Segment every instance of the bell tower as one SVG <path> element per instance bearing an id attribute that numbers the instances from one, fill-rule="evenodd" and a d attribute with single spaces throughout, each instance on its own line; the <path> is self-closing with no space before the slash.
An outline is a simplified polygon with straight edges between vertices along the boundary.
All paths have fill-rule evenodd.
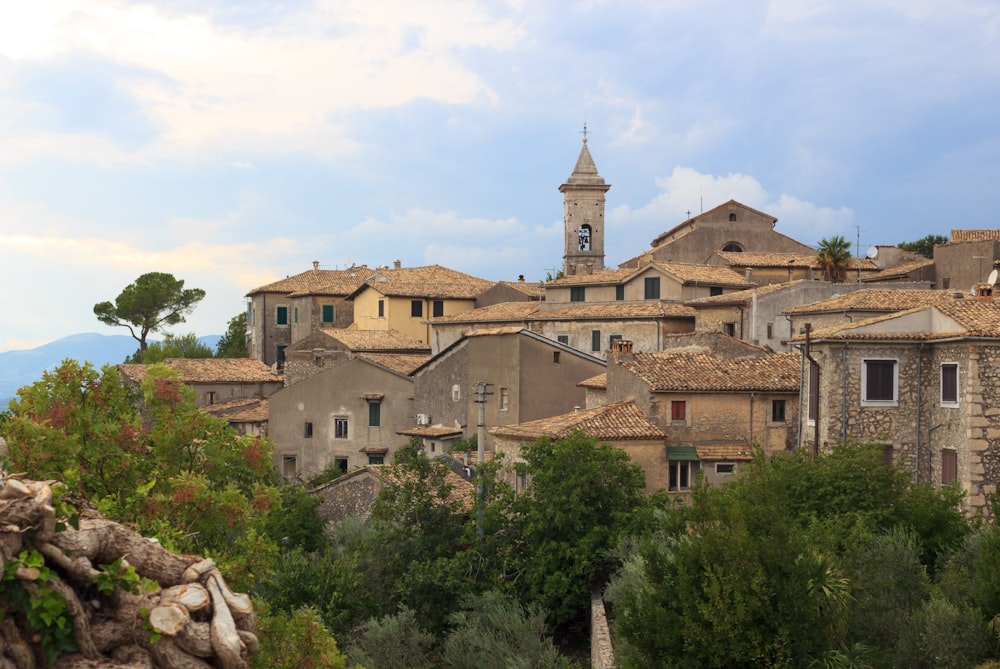
<path id="1" fill-rule="evenodd" d="M 582 148 L 572 173 L 568 180 L 559 187 L 559 191 L 564 194 L 564 275 L 590 274 L 604 269 L 604 227 L 605 193 L 611 188 L 599 174 L 587 146 L 587 129 L 584 125 Z"/>

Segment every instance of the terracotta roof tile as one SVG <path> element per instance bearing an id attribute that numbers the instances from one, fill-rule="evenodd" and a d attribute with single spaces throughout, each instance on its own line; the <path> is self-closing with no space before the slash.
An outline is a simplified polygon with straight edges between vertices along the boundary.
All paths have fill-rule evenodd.
<path id="1" fill-rule="evenodd" d="M 462 434 L 462 430 L 458 428 L 454 428 L 434 426 L 421 426 L 417 427 L 412 427 L 397 431 L 396 434 L 404 436 L 410 436 L 437 439 L 445 437 L 458 436 Z"/>
<path id="2" fill-rule="evenodd" d="M 223 418 L 232 423 L 262 423 L 269 420 L 269 412 L 268 399 L 249 399 L 217 404 L 205 407 L 206 411 L 218 417 Z"/>
<path id="3" fill-rule="evenodd" d="M 555 438 L 564 438 L 576 431 L 582 430 L 590 437 L 603 441 L 665 439 L 665 433 L 654 423 L 632 402 L 615 402 L 588 409 L 583 409 L 558 416 L 512 425 L 497 427 L 490 430 L 492 435 L 524 441 L 534 440 L 544 436 Z"/>
<path id="4" fill-rule="evenodd" d="M 435 318 L 429 321 L 433 324 L 463 323 L 516 322 L 524 321 L 527 317 L 535 314 L 541 308 L 537 302 L 531 301 L 527 302 L 506 302 L 467 311 L 455 315 Z"/>
<path id="5" fill-rule="evenodd" d="M 609 284 L 618 284 L 636 270 L 632 269 L 604 269 L 588 274 L 578 274 L 569 276 L 565 276 L 545 283 L 545 287 L 562 287 L 592 285 Z"/>
<path id="6" fill-rule="evenodd" d="M 605 372 L 583 380 L 576 385 L 580 387 L 599 390 L 607 390 L 607 373 Z"/>
<path id="7" fill-rule="evenodd" d="M 951 242 L 985 241 L 1000 240 L 1000 229 L 951 229 Z"/>
<path id="8" fill-rule="evenodd" d="M 622 359 L 618 363 L 641 379 L 655 392 L 685 391 L 698 392 L 738 392 L 761 391 L 785 392 L 797 391 L 799 387 L 800 365 L 800 355 L 791 353 L 774 353 L 764 356 L 749 358 L 721 358 L 705 353 L 662 352 L 658 353 L 635 353 L 632 359 Z"/>
<path id="9" fill-rule="evenodd" d="M 806 268 L 819 270 L 820 266 L 817 255 L 782 253 L 736 252 L 717 252 L 716 255 L 731 265 L 741 267 L 792 268 L 799 269 Z M 848 261 L 848 270 L 877 271 L 879 267 L 869 258 L 852 257 Z"/>
<path id="10" fill-rule="evenodd" d="M 490 281 L 437 265 L 419 267 L 379 270 L 364 284 L 387 296 L 396 297 L 416 297 L 428 299 L 474 299 L 494 284 Z M 363 287 L 352 293 L 357 294 Z"/>
<path id="11" fill-rule="evenodd" d="M 525 320 L 529 322 L 556 320 L 610 320 L 672 318 L 695 318 L 695 311 L 681 303 L 671 302 L 651 301 L 646 302 L 577 303 L 560 308 L 545 308 Z"/>
<path id="12" fill-rule="evenodd" d="M 363 330 L 357 329 L 323 328 L 322 333 L 340 342 L 350 350 L 356 352 L 377 352 L 406 351 L 411 352 L 430 351 L 430 347 L 419 340 L 395 330 Z"/>
<path id="13" fill-rule="evenodd" d="M 750 288 L 754 283 L 747 281 L 744 276 L 728 267 L 722 266 L 669 262 L 652 262 L 651 264 L 676 277 L 685 285 L 696 284 L 729 286 Z"/>
<path id="14" fill-rule="evenodd" d="M 506 281 L 499 281 L 498 284 L 514 289 L 535 300 L 539 299 L 544 293 L 545 282 L 536 282 L 516 281 L 512 282 Z"/>
<path id="15" fill-rule="evenodd" d="M 837 313 L 847 311 L 874 311 L 879 312 L 900 311 L 947 302 L 954 300 L 952 293 L 945 291 L 910 289 L 871 288 L 847 293 L 816 302 L 787 309 L 783 312 L 790 315 L 803 314 Z"/>
<path id="16" fill-rule="evenodd" d="M 451 488 L 445 502 L 458 504 L 463 510 L 469 510 L 474 506 L 475 498 L 475 489 L 472 483 L 452 471 L 448 470 L 445 476 L 445 481 Z M 398 485 L 405 482 L 413 476 L 410 472 L 394 465 L 368 465 L 364 467 L 371 471 L 389 485 Z"/>
<path id="17" fill-rule="evenodd" d="M 281 375 L 273 373 L 269 367 L 257 359 L 245 358 L 213 358 L 195 359 L 173 358 L 162 361 L 166 366 L 180 373 L 182 382 L 187 383 L 253 383 L 272 382 L 281 383 L 283 379 Z M 140 364 L 124 364 L 119 366 L 123 373 L 132 380 L 139 381 L 145 378 L 148 372 L 148 366 Z"/>
<path id="18" fill-rule="evenodd" d="M 780 291 L 805 280 L 798 280 L 796 281 L 771 284 L 721 295 L 705 297 L 687 301 L 685 305 L 695 308 L 717 306 L 724 304 L 744 304 L 752 301 L 754 294 L 759 297 Z"/>
<path id="19" fill-rule="evenodd" d="M 342 270 L 323 270 L 319 269 L 309 270 L 253 289 L 247 293 L 248 296 L 260 293 L 281 293 L 285 294 L 294 293 L 308 294 L 347 295 L 369 278 L 375 274 L 374 270 L 363 266 Z"/>
<path id="20" fill-rule="evenodd" d="M 418 354 L 388 353 L 379 353 L 365 352 L 357 355 L 357 357 L 366 359 L 398 373 L 408 376 L 430 358 L 430 355 Z"/>
<path id="21" fill-rule="evenodd" d="M 933 265 L 934 261 L 929 258 L 924 260 L 911 262 L 888 268 L 870 275 L 861 278 L 861 282 L 876 282 L 896 278 L 902 278 L 913 272 Z"/>
<path id="22" fill-rule="evenodd" d="M 750 447 L 745 444 L 705 445 L 698 444 L 694 446 L 700 460 L 707 461 L 748 461 L 752 460 L 752 451 Z"/>

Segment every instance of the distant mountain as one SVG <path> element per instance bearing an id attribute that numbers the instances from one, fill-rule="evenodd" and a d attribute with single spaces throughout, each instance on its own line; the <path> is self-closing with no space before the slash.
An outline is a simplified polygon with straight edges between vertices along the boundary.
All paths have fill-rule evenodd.
<path id="1" fill-rule="evenodd" d="M 104 365 L 121 363 L 138 349 L 138 343 L 129 335 L 103 335 L 95 333 L 83 333 L 68 336 L 30 350 L 13 350 L 0 353 L 0 410 L 5 409 L 20 387 L 30 384 L 40 379 L 44 371 L 55 367 L 66 359 L 91 362 L 94 366 L 99 368 Z M 199 336 L 199 341 L 214 351 L 221 335 Z"/>

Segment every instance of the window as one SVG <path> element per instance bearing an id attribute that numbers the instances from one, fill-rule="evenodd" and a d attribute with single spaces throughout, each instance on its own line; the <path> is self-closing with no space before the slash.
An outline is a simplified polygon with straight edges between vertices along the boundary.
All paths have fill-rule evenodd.
<path id="1" fill-rule="evenodd" d="M 423 317 L 423 302 L 420 300 L 411 300 L 411 317 Z"/>
<path id="2" fill-rule="evenodd" d="M 942 449 L 941 458 L 941 484 L 946 485 L 952 483 L 957 479 L 957 452 L 952 449 Z"/>
<path id="3" fill-rule="evenodd" d="M 782 399 L 772 400 L 772 407 L 771 418 L 772 422 L 785 422 L 786 418 L 786 400 Z"/>
<path id="4" fill-rule="evenodd" d="M 297 306 L 293 308 L 293 322 L 297 324 L 299 321 L 299 310 Z"/>
<path id="5" fill-rule="evenodd" d="M 215 402 L 215 394 L 217 394 L 213 391 L 208 391 L 206 394 L 206 403 L 209 405 L 213 405 Z"/>
<path id="6" fill-rule="evenodd" d="M 675 401 L 677 400 L 671 402 L 671 421 L 682 421 L 686 420 L 686 401 Z"/>
<path id="7" fill-rule="evenodd" d="M 898 406 L 897 390 L 898 372 L 898 365 L 896 360 L 886 359 L 867 359 L 862 362 L 861 375 L 861 404 L 869 406 Z"/>
<path id="8" fill-rule="evenodd" d="M 287 478 L 292 478 L 296 476 L 297 472 L 297 456 L 286 456 L 288 455 L 282 457 L 282 474 Z"/>
<path id="9" fill-rule="evenodd" d="M 766 328 L 766 338 L 770 339 L 773 338 L 773 323 L 767 323 Z"/>
<path id="10" fill-rule="evenodd" d="M 277 325 L 288 325 L 288 306 L 277 306 L 276 309 L 276 321 Z"/>
<path id="11" fill-rule="evenodd" d="M 329 324 L 334 322 L 335 316 L 334 305 L 322 305 L 322 322 Z"/>
<path id="12" fill-rule="evenodd" d="M 569 343 L 569 335 L 558 335 L 557 337 L 557 341 L 562 344 L 568 345 Z"/>
<path id="13" fill-rule="evenodd" d="M 810 361 L 809 380 L 808 421 L 816 421 L 818 416 L 819 398 L 819 366 Z"/>
<path id="14" fill-rule="evenodd" d="M 949 277 L 945 277 L 943 278 L 942 279 L 942 290 L 946 290 L 950 289 L 950 279 Z"/>
<path id="15" fill-rule="evenodd" d="M 348 418 L 334 418 L 334 437 L 338 439 L 348 439 Z"/>
<path id="16" fill-rule="evenodd" d="M 385 300 L 381 298 L 378 302 L 378 318 L 385 318 Z"/>
<path id="17" fill-rule="evenodd" d="M 432 304 L 432 317 L 444 317 L 444 302 L 441 300 L 435 300 Z"/>
<path id="18" fill-rule="evenodd" d="M 601 330 L 592 330 L 592 337 L 591 350 L 598 353 L 601 349 Z"/>
<path id="19" fill-rule="evenodd" d="M 725 334 L 731 337 L 736 337 L 736 323 L 723 323 L 723 330 Z"/>
<path id="20" fill-rule="evenodd" d="M 381 417 L 381 403 L 373 401 L 368 403 L 368 415 L 369 413 L 368 423 L 369 427 L 379 427 L 381 424 L 380 415 Z"/>
<path id="21" fill-rule="evenodd" d="M 553 351 L 553 364 L 560 364 L 560 351 Z"/>
<path id="22" fill-rule="evenodd" d="M 581 287 L 571 287 L 570 292 L 570 302 L 581 302 L 585 301 L 586 289 L 585 287 Z"/>
<path id="23" fill-rule="evenodd" d="M 380 465 L 384 464 L 384 455 L 368 455 L 368 465 Z"/>
<path id="24" fill-rule="evenodd" d="M 461 389 L 459 384 L 454 384 L 452 387 L 452 398 L 454 402 L 460 401 L 461 397 Z"/>
<path id="25" fill-rule="evenodd" d="M 623 301 L 625 298 L 625 285 L 617 285 L 615 288 L 615 297 L 616 301 Z"/>
<path id="26" fill-rule="evenodd" d="M 736 467 L 735 463 L 716 463 L 715 467 L 716 471 L 716 474 L 730 474 L 734 473 Z"/>
<path id="27" fill-rule="evenodd" d="M 346 472 L 348 469 L 348 459 L 345 457 L 336 457 L 334 460 L 334 468 L 342 472 Z"/>
<path id="28" fill-rule="evenodd" d="M 509 408 L 509 389 L 502 387 L 499 390 L 499 407 L 501 411 L 507 411 Z"/>
<path id="29" fill-rule="evenodd" d="M 729 243 L 724 246 L 723 249 L 724 252 L 743 252 L 743 248 L 739 244 L 735 243 Z"/>
<path id="30" fill-rule="evenodd" d="M 285 352 L 287 346 L 283 345 L 278 345 L 276 348 L 276 363 L 279 368 L 283 368 L 286 359 Z"/>
<path id="31" fill-rule="evenodd" d="M 579 251 L 590 251 L 591 245 L 591 237 L 592 230 L 590 224 L 583 224 L 578 231 L 578 245 Z"/>
<path id="32" fill-rule="evenodd" d="M 718 286 L 710 286 L 710 296 L 719 296 L 723 295 L 723 288 Z"/>
<path id="33" fill-rule="evenodd" d="M 737 220 L 737 216 L 736 213 L 730 213 L 729 216 L 729 220 L 730 222 L 734 222 Z"/>
<path id="34" fill-rule="evenodd" d="M 883 464 L 888 467 L 893 467 L 893 448 L 892 444 L 884 444 L 883 447 Z"/>
<path id="35" fill-rule="evenodd" d="M 644 280 L 644 299 L 660 299 L 660 277 L 646 277 Z"/>
<path id="36" fill-rule="evenodd" d="M 943 363 L 941 366 L 941 406 L 958 406 L 958 363 Z"/>
<path id="37" fill-rule="evenodd" d="M 680 491 L 689 490 L 692 476 L 692 472 L 696 469 L 696 465 L 691 461 L 668 461 L 669 475 L 668 490 L 673 491 Z"/>
<path id="38" fill-rule="evenodd" d="M 313 438 L 313 423 L 308 421 L 304 423 L 304 438 Z"/>

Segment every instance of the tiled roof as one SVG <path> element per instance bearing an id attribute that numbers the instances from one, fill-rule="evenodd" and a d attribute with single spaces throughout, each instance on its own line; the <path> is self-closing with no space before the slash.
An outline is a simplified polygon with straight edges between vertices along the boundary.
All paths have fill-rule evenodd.
<path id="1" fill-rule="evenodd" d="M 545 283 L 545 287 L 563 287 L 608 284 L 617 284 L 634 272 L 634 269 L 604 269 L 588 274 L 578 274 L 570 276 L 565 276 Z"/>
<path id="2" fill-rule="evenodd" d="M 750 302 L 755 294 L 759 297 L 780 291 L 805 280 L 797 280 L 797 281 L 772 284 L 734 292 L 726 294 L 699 298 L 685 302 L 686 305 L 695 308 L 717 306 L 725 304 L 744 304 Z"/>
<path id="3" fill-rule="evenodd" d="M 801 268 L 820 269 L 820 265 L 816 254 L 811 255 L 786 253 L 727 252 L 716 252 L 717 256 L 735 266 L 743 267 L 788 268 L 803 269 Z M 878 267 L 871 259 L 852 257 L 848 260 L 848 270 L 877 271 Z"/>
<path id="4" fill-rule="evenodd" d="M 243 399 L 224 403 L 216 404 L 205 407 L 206 411 L 218 417 L 223 418 L 232 423 L 260 423 L 268 421 L 269 416 L 268 399 Z"/>
<path id="5" fill-rule="evenodd" d="M 728 444 L 724 445 L 695 445 L 694 447 L 700 460 L 705 461 L 748 461 L 752 460 L 752 451 L 750 447 L 745 444 Z"/>
<path id="6" fill-rule="evenodd" d="M 583 380 L 576 385 L 580 387 L 599 390 L 606 390 L 607 386 L 607 373 L 605 372 Z"/>
<path id="7" fill-rule="evenodd" d="M 878 272 L 861 278 L 861 282 L 874 282 L 883 281 L 895 278 L 905 278 L 909 273 L 934 265 L 933 259 L 925 259 L 888 268 Z"/>
<path id="8" fill-rule="evenodd" d="M 424 351 L 430 352 L 430 347 L 419 340 L 395 330 L 371 330 L 328 328 L 323 328 L 322 333 L 344 344 L 349 350 L 357 352 L 376 352 L 407 351 L 411 352 Z"/>
<path id="9" fill-rule="evenodd" d="M 388 353 L 380 353 L 367 352 L 356 355 L 360 358 L 363 358 L 401 374 L 408 376 L 429 359 L 430 355 L 418 354 Z"/>
<path id="10" fill-rule="evenodd" d="M 1000 338 L 1000 304 L 995 301 L 981 301 L 970 298 L 961 298 L 931 306 L 920 307 L 844 325 L 820 329 L 811 334 L 812 340 L 917 341 L 971 337 Z M 915 324 L 908 317 L 933 309 L 949 319 L 924 319 Z M 804 336 L 799 335 L 792 341 L 804 341 Z"/>
<path id="11" fill-rule="evenodd" d="M 558 416 L 512 425 L 497 427 L 490 430 L 492 435 L 524 441 L 534 440 L 544 436 L 555 438 L 564 438 L 576 431 L 583 430 L 588 437 L 604 441 L 663 439 L 666 434 L 654 423 L 632 402 L 615 402 L 588 409 L 583 409 Z"/>
<path id="12" fill-rule="evenodd" d="M 669 262 L 652 262 L 651 264 L 676 277 L 684 284 L 698 284 L 743 287 L 750 288 L 754 283 L 747 281 L 744 276 L 728 267 L 722 266 Z"/>
<path id="13" fill-rule="evenodd" d="M 544 293 L 544 282 L 535 282 L 517 281 L 513 282 L 505 281 L 499 281 L 498 284 L 514 289 L 536 300 L 540 298 Z"/>
<path id="14" fill-rule="evenodd" d="M 431 299 L 474 299 L 492 285 L 490 281 L 437 265 L 419 267 L 379 270 L 364 284 L 387 296 L 394 297 L 407 297 Z M 355 291 L 352 295 L 358 294 L 363 287 Z"/>
<path id="15" fill-rule="evenodd" d="M 458 428 L 454 428 L 435 426 L 420 426 L 418 427 L 412 427 L 397 431 L 396 434 L 407 436 L 421 437 L 433 439 L 439 439 L 445 437 L 458 436 L 462 434 L 462 430 Z"/>
<path id="16" fill-rule="evenodd" d="M 877 312 L 900 311 L 948 302 L 955 299 L 949 291 L 910 289 L 871 288 L 847 293 L 816 302 L 787 309 L 783 312 L 790 315 L 799 314 L 839 313 L 846 311 L 872 311 Z"/>
<path id="17" fill-rule="evenodd" d="M 475 489 L 472 483 L 449 469 L 445 475 L 445 482 L 452 488 L 444 501 L 448 503 L 455 503 L 465 510 L 471 509 L 475 501 Z M 367 465 L 365 468 L 371 471 L 389 485 L 398 485 L 404 483 L 413 476 L 410 472 L 394 465 Z"/>
<path id="18" fill-rule="evenodd" d="M 518 334 L 526 328 L 522 325 L 513 325 L 491 328 L 476 329 L 465 333 L 465 338 L 479 337 L 496 336 Z"/>
<path id="19" fill-rule="evenodd" d="M 687 391 L 704 392 L 796 391 L 799 387 L 800 365 L 800 355 L 791 353 L 773 353 L 769 355 L 751 358 L 723 358 L 704 353 L 662 352 L 658 353 L 635 353 L 632 359 L 623 359 L 618 362 L 626 369 L 635 374 L 655 392 Z"/>
<path id="20" fill-rule="evenodd" d="M 187 383 L 243 383 L 282 382 L 283 377 L 272 372 L 269 366 L 257 359 L 245 358 L 208 358 L 200 359 L 168 358 L 162 363 L 180 373 L 182 382 Z M 119 366 L 125 376 L 135 381 L 140 381 L 146 377 L 149 366 L 141 364 L 123 364 Z"/>
<path id="21" fill-rule="evenodd" d="M 370 277 L 374 275 L 374 270 L 364 266 L 341 270 L 329 270 L 313 269 L 253 289 L 247 293 L 248 296 L 261 293 L 345 295 L 349 294 Z"/>
<path id="22" fill-rule="evenodd" d="M 655 301 L 645 302 L 571 303 L 560 309 L 545 309 L 524 320 L 531 322 L 558 320 L 612 320 L 666 318 L 695 318 L 694 310 L 680 303 Z"/>
<path id="23" fill-rule="evenodd" d="M 951 242 L 983 241 L 1000 240 L 1000 229 L 951 229 Z"/>
<path id="24" fill-rule="evenodd" d="M 433 324 L 463 323 L 521 322 L 538 311 L 540 307 L 538 302 L 531 301 L 527 302 L 506 302 L 467 311 L 455 315 L 435 318 L 429 322 Z"/>

